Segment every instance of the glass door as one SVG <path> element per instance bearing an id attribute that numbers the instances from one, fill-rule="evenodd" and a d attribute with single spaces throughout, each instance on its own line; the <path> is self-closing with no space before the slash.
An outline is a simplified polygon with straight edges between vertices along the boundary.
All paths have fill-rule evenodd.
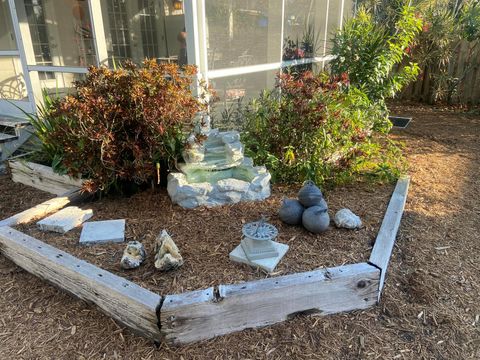
<path id="1" fill-rule="evenodd" d="M 12 17 L 13 14 L 7 0 L 0 0 L 0 114 L 14 116 L 24 117 L 23 111 L 30 112 L 33 110 L 32 96 L 25 69 L 21 60 L 21 54 L 18 48 Z"/>

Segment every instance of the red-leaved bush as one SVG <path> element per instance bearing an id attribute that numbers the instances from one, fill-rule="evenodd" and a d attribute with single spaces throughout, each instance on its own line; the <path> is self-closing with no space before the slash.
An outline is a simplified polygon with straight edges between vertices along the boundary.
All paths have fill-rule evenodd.
<path id="1" fill-rule="evenodd" d="M 207 104 L 204 98 L 195 97 L 191 91 L 192 81 L 197 69 L 192 66 L 185 66 L 180 69 L 177 64 L 158 64 L 152 60 L 145 60 L 140 67 L 131 62 L 125 63 L 122 68 L 113 70 L 103 67 L 91 67 L 85 80 L 76 83 L 76 93 L 58 101 L 52 114 L 55 118 L 55 125 L 45 141 L 55 143 L 59 149 L 62 166 L 69 175 L 89 179 L 85 182 L 84 190 L 91 192 L 99 190 L 106 191 L 119 184 L 126 182 L 145 183 L 156 176 L 156 163 L 172 164 L 180 156 L 185 138 L 194 125 L 196 116 L 206 112 Z"/>

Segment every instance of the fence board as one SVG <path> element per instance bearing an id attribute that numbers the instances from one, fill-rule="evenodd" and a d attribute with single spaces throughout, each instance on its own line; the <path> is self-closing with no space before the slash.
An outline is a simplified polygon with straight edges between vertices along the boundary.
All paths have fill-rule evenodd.
<path id="1" fill-rule="evenodd" d="M 469 54 L 469 50 L 474 44 L 466 41 L 462 41 L 452 56 L 449 68 L 449 75 L 456 77 L 461 77 L 465 69 L 471 64 L 473 68 L 460 83 L 457 90 L 457 94 L 453 97 L 452 102 L 457 103 L 480 104 L 480 56 L 474 56 L 477 53 Z M 423 101 L 428 101 L 431 97 L 430 91 L 431 81 L 432 81 L 428 75 L 428 71 L 425 71 L 425 77 L 419 76 L 416 82 L 407 86 L 399 97 L 406 100 Z"/>

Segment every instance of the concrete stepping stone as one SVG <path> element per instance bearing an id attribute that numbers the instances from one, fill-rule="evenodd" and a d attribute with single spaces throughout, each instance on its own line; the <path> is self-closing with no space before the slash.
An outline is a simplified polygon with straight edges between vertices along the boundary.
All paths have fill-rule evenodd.
<path id="1" fill-rule="evenodd" d="M 93 209 L 82 210 L 81 208 L 74 206 L 69 206 L 48 217 L 37 222 L 37 226 L 44 231 L 49 231 L 61 233 L 63 234 L 76 227 L 80 225 L 87 220 L 93 216 Z"/>
<path id="2" fill-rule="evenodd" d="M 120 219 L 118 220 L 112 220 L 89 222 L 84 223 L 81 234 L 79 244 L 82 245 L 90 245 L 108 243 L 114 242 L 115 243 L 119 243 L 124 242 L 125 236 L 125 219 Z"/>
<path id="3" fill-rule="evenodd" d="M 268 272 L 268 273 L 272 273 L 280 261 L 287 252 L 289 247 L 288 245 L 272 241 L 274 247 L 278 254 L 277 256 L 268 258 L 253 260 L 249 260 L 246 255 L 241 245 L 238 245 L 229 255 L 230 259 L 233 261 L 250 265 L 254 267 L 258 267 Z"/>

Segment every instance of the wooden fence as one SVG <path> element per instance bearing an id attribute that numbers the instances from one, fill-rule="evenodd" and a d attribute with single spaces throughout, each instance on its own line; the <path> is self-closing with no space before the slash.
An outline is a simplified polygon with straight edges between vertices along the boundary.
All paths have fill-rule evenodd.
<path id="1" fill-rule="evenodd" d="M 452 103 L 462 103 L 475 105 L 480 104 L 480 56 L 478 51 L 472 51 L 474 44 L 473 42 L 462 41 L 457 47 L 450 62 L 449 69 L 449 75 L 459 79 L 457 90 L 453 95 L 451 99 Z M 418 80 L 406 88 L 401 95 L 399 99 L 427 102 L 433 101 L 433 81 L 428 69 L 420 75 Z"/>

